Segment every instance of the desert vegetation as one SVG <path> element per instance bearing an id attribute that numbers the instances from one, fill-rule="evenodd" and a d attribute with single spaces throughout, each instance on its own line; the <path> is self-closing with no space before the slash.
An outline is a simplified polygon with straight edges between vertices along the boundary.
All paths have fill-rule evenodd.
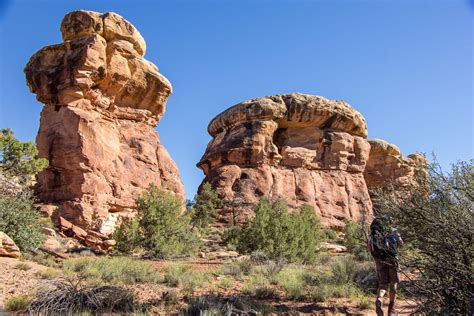
<path id="1" fill-rule="evenodd" d="M 363 311 L 371 308 L 377 285 L 376 271 L 366 247 L 367 239 L 367 223 L 348 220 L 342 233 L 323 227 L 313 208 L 306 206 L 291 212 L 283 201 L 270 202 L 263 198 L 255 208 L 255 217 L 242 227 L 230 226 L 222 232 L 222 249 L 238 250 L 240 256 L 210 264 L 205 258 L 197 258 L 196 254 L 203 246 L 202 239 L 219 232 L 214 227 L 220 202 L 216 190 L 207 183 L 186 212 L 180 200 L 168 191 L 152 186 L 139 197 L 137 216 L 123 221 L 114 234 L 117 245 L 110 255 L 95 256 L 90 251 L 59 260 L 45 253 L 35 251 L 42 242 L 41 228 L 52 225 L 44 220 L 34 208 L 34 199 L 28 189 L 2 195 L 0 199 L 0 230 L 8 231 L 24 252 L 26 260 L 14 264 L 14 269 L 23 273 L 33 273 L 43 281 L 35 291 L 10 297 L 5 303 L 5 310 L 45 314 L 74 313 L 180 313 L 185 315 L 254 312 L 262 313 L 304 309 L 333 312 Z M 406 244 L 401 254 L 402 280 L 400 297 L 415 302 L 416 310 L 424 313 L 467 312 L 472 291 L 469 281 L 472 275 L 473 179 L 473 162 L 458 162 L 449 173 L 443 173 L 436 163 L 420 174 L 417 187 L 407 187 L 405 192 L 386 189 L 372 192 L 378 213 L 389 217 L 405 239 Z M 332 253 L 321 247 L 321 242 L 331 242 L 345 246 L 348 252 L 341 254 Z M 34 272 L 37 263 L 46 268 Z M 34 151 L 25 156 L 34 158 Z M 16 179 L 10 173 L 7 179 Z"/>
<path id="2" fill-rule="evenodd" d="M 474 249 L 473 238 L 474 228 L 474 161 L 461 161 L 453 165 L 450 172 L 444 172 L 436 161 L 425 171 L 418 173 L 419 186 L 414 189 L 409 189 L 401 196 L 390 191 L 382 190 L 375 192 L 375 202 L 379 209 L 379 213 L 390 217 L 404 238 L 408 245 L 406 250 L 401 258 L 402 270 L 413 272 L 415 277 L 410 278 L 408 290 L 416 297 L 421 298 L 419 304 L 420 311 L 428 313 L 451 313 L 466 314 L 470 312 L 473 294 L 472 280 Z"/>

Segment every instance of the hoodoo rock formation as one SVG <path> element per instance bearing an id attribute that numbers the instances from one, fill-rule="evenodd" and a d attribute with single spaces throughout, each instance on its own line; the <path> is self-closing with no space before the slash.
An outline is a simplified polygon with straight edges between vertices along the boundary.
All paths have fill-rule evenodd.
<path id="1" fill-rule="evenodd" d="M 215 117 L 208 126 L 208 132 L 213 138 L 208 145 L 205 153 L 198 165 L 205 173 L 204 181 L 211 182 L 225 203 L 220 213 L 222 221 L 242 223 L 252 216 L 255 204 L 264 197 L 272 201 L 279 199 L 285 200 L 292 209 L 308 204 L 314 208 L 326 225 L 341 228 L 344 219 L 358 219 L 365 214 L 371 216 L 372 206 L 363 173 L 369 156 L 370 146 L 367 140 L 367 127 L 363 116 L 348 104 L 342 101 L 329 100 L 319 96 L 299 94 L 287 94 L 254 99 L 237 104 Z"/>
<path id="2" fill-rule="evenodd" d="M 89 11 L 76 11 L 67 14 L 60 25 L 64 43 L 45 47 L 32 56 L 25 69 L 28 86 L 40 102 L 44 103 L 37 140 L 40 157 L 49 159 L 50 166 L 38 175 L 36 191 L 41 202 L 49 205 L 54 218 L 86 243 L 105 248 L 113 242 L 102 243 L 113 230 L 119 216 L 130 216 L 135 209 L 135 198 L 152 183 L 169 190 L 184 198 L 184 190 L 176 165 L 160 142 L 158 134 L 154 130 L 164 113 L 167 99 L 172 91 L 171 85 L 154 64 L 143 58 L 146 48 L 144 40 L 136 28 L 122 17 L 114 13 L 101 13 Z"/>
<path id="3" fill-rule="evenodd" d="M 416 185 L 416 172 L 417 168 L 426 168 L 428 164 L 426 157 L 422 154 L 418 153 L 412 154 L 405 157 L 397 146 L 380 139 L 368 139 L 371 148 L 369 158 L 364 173 L 366 183 L 369 189 L 376 188 L 387 188 L 398 190 L 411 186 Z"/>

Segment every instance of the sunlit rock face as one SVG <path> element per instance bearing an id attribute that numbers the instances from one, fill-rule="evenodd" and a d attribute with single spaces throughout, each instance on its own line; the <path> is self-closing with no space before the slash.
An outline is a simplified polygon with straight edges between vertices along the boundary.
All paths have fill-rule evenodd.
<path id="1" fill-rule="evenodd" d="M 428 161 L 424 155 L 419 153 L 412 154 L 405 157 L 397 146 L 380 139 L 368 139 L 369 143 L 371 147 L 368 161 L 364 172 L 364 176 L 369 190 L 380 188 L 403 191 L 403 189 L 417 185 L 416 170 L 425 170 L 428 165 Z"/>
<path id="2" fill-rule="evenodd" d="M 238 104 L 228 109 L 214 118 L 207 127 L 212 138 L 198 166 L 205 172 L 205 181 L 210 182 L 217 190 L 224 203 L 220 215 L 223 222 L 243 223 L 253 216 L 254 207 L 262 197 L 273 201 L 283 198 L 292 210 L 306 204 L 312 206 L 327 226 L 342 227 L 345 219 L 357 220 L 372 213 L 372 206 L 363 174 L 369 156 L 370 146 L 367 140 L 367 127 L 363 116 L 348 104 L 342 101 L 329 100 L 323 97 L 294 93 L 296 94 L 277 95 L 249 100 Z"/>
<path id="3" fill-rule="evenodd" d="M 61 25 L 63 43 L 45 47 L 32 56 L 25 69 L 27 84 L 38 100 L 44 104 L 37 140 L 40 156 L 49 160 L 51 166 L 39 174 L 36 190 L 38 197 L 43 203 L 53 205 L 53 218 L 62 217 L 76 226 L 106 235 L 112 232 L 119 216 L 131 216 L 136 207 L 135 200 L 143 190 L 153 183 L 171 191 L 184 199 L 184 191 L 177 167 L 161 143 L 155 128 L 164 114 L 167 100 L 172 91 L 171 85 L 154 64 L 144 58 L 146 47 L 144 39 L 133 25 L 115 13 L 101 13 L 89 11 L 74 11 L 65 16 Z"/>

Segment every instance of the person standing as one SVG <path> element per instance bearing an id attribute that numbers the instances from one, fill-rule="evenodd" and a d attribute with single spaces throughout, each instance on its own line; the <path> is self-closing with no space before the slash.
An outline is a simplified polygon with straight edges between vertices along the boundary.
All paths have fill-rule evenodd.
<path id="1" fill-rule="evenodd" d="M 373 257 L 376 265 L 378 280 L 377 298 L 375 303 L 377 316 L 383 316 L 383 298 L 389 288 L 389 295 L 388 316 L 397 315 L 395 304 L 398 284 L 400 280 L 399 275 L 398 248 L 403 247 L 403 241 L 397 230 L 391 227 L 389 217 L 376 217 L 372 222 L 370 226 L 370 237 L 368 243 L 369 250 Z"/>

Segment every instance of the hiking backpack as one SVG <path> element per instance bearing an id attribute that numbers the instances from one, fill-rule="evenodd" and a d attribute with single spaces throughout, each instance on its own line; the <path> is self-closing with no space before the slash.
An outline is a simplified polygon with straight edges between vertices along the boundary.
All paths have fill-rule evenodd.
<path id="1" fill-rule="evenodd" d="M 372 256 L 376 259 L 385 259 L 383 260 L 391 259 L 395 259 L 397 255 L 397 250 L 396 252 L 397 244 L 396 246 L 397 241 L 393 239 L 387 228 L 381 219 L 376 218 L 372 223 L 370 228 L 371 232 L 369 240 L 369 249 Z"/>

